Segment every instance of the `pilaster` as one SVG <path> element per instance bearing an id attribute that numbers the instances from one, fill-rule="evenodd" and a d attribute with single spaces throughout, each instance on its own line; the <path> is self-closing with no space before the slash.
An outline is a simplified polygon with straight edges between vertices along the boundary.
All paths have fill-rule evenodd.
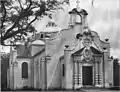
<path id="1" fill-rule="evenodd" d="M 79 65 L 79 86 L 82 87 L 83 86 L 82 83 L 82 66 L 80 62 Z"/>
<path id="2" fill-rule="evenodd" d="M 43 90 L 47 90 L 47 71 L 46 60 L 44 56 L 41 60 L 42 66 L 42 81 L 41 79 L 42 84 L 42 88 Z"/>
<path id="3" fill-rule="evenodd" d="M 109 86 L 108 79 L 108 73 L 107 68 L 109 64 L 108 61 L 108 53 L 107 49 L 104 50 L 104 54 L 103 67 L 103 85 L 104 87 L 108 87 Z"/>
<path id="4" fill-rule="evenodd" d="M 99 63 L 95 62 L 95 68 L 94 66 L 95 72 L 95 78 L 94 76 L 95 80 L 95 86 L 98 86 L 98 64 Z"/>
<path id="5" fill-rule="evenodd" d="M 68 89 L 72 88 L 72 78 L 73 80 L 72 75 L 72 68 L 71 55 L 71 51 L 68 45 L 66 46 L 64 47 L 66 47 L 64 51 L 64 57 L 65 71 L 65 88 Z"/>

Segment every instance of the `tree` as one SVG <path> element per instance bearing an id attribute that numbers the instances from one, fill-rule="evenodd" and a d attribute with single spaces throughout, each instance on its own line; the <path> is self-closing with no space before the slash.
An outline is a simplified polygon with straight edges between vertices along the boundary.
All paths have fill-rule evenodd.
<path id="1" fill-rule="evenodd" d="M 5 41 L 8 39 L 10 39 L 14 42 L 25 38 L 26 37 L 28 33 L 33 33 L 35 30 L 34 26 L 31 24 L 33 23 L 38 19 L 40 19 L 44 17 L 45 16 L 49 16 L 51 19 L 51 13 L 49 13 L 57 9 L 61 9 L 61 4 L 68 3 L 70 2 L 67 0 L 61 2 L 60 0 L 59 1 L 55 0 L 2 0 L 0 4 L 2 5 L 0 6 L 1 12 L 1 26 L 0 24 L 1 29 L 0 34 L 1 34 L 0 38 L 1 42 L 1 45 L 5 45 Z"/>

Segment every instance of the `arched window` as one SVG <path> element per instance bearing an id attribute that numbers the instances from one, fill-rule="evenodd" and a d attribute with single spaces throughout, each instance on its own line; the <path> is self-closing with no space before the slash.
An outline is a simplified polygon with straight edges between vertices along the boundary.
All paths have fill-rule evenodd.
<path id="1" fill-rule="evenodd" d="M 22 78 L 28 78 L 28 63 L 24 62 L 22 64 Z"/>
<path id="2" fill-rule="evenodd" d="M 80 15 L 76 15 L 76 23 L 81 23 L 82 22 L 81 17 Z"/>

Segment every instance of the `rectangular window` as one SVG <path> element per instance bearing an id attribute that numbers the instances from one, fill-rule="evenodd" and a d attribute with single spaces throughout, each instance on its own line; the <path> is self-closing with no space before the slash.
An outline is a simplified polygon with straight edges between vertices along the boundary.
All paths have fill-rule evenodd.
<path id="1" fill-rule="evenodd" d="M 65 66 L 66 65 L 62 64 L 62 76 L 65 76 Z"/>

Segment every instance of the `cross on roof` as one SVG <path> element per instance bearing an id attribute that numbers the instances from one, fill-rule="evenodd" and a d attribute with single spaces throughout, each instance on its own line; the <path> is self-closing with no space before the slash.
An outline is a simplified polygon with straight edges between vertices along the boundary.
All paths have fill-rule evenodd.
<path id="1" fill-rule="evenodd" d="M 77 0 L 76 3 L 77 4 L 76 7 L 79 12 L 80 10 L 80 5 L 79 7 L 80 3 L 80 0 Z"/>

